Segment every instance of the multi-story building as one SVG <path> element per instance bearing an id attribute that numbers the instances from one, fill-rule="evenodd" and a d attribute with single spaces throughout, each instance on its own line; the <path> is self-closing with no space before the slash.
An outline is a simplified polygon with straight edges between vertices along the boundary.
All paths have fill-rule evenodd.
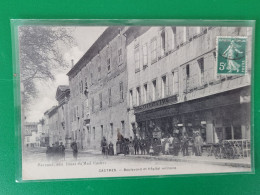
<path id="1" fill-rule="evenodd" d="M 70 100 L 69 102 L 70 96 L 70 91 L 69 86 L 65 85 L 59 85 L 56 92 L 56 99 L 58 102 L 58 110 L 57 108 L 58 116 L 58 126 L 59 136 L 60 136 L 62 141 L 66 148 L 68 148 L 70 147 L 71 139 L 71 128 L 69 112 L 70 108 Z"/>
<path id="2" fill-rule="evenodd" d="M 153 137 L 159 137 L 175 134 L 181 134 L 185 132 L 190 136 L 196 131 L 200 131 L 202 137 L 206 143 L 214 143 L 224 139 L 235 139 L 250 138 L 250 102 L 246 101 L 250 97 L 251 73 L 251 46 L 252 32 L 251 28 L 241 27 L 169 27 L 136 27 L 133 34 L 133 27 L 128 29 L 125 33 L 127 40 L 128 101 L 129 109 L 129 126 L 134 128 L 133 134 L 143 137 L 147 135 Z M 233 76 L 217 75 L 216 58 L 216 36 L 248 36 L 247 57 L 247 74 Z"/>
<path id="3" fill-rule="evenodd" d="M 87 147 L 90 148 L 100 149 L 100 144 L 102 137 L 106 137 L 107 140 L 113 142 L 115 147 L 118 133 L 124 136 L 129 136 L 129 131 L 127 128 L 128 121 L 126 96 L 127 92 L 126 49 L 126 37 L 123 35 L 126 29 L 125 27 L 116 27 L 108 27 L 103 33 L 68 73 L 71 92 L 71 97 L 70 102 L 73 106 L 70 111 L 72 130 L 72 139 L 78 143 L 81 148 Z"/>
<path id="4" fill-rule="evenodd" d="M 48 123 L 49 139 L 49 143 L 50 145 L 58 143 L 63 143 L 67 148 L 70 147 L 71 137 L 71 128 L 69 112 L 70 108 L 69 100 L 70 98 L 70 91 L 69 86 L 64 85 L 60 85 L 57 89 L 56 94 L 56 99 L 58 102 L 58 106 L 53 106 L 52 108 L 45 112 L 45 114 L 49 116 L 47 118 L 46 116 Z"/>
<path id="5" fill-rule="evenodd" d="M 40 140 L 39 136 L 40 137 L 38 133 L 38 123 L 34 122 L 25 122 L 25 138 L 24 143 L 26 147 L 39 147 L 40 145 Z"/>

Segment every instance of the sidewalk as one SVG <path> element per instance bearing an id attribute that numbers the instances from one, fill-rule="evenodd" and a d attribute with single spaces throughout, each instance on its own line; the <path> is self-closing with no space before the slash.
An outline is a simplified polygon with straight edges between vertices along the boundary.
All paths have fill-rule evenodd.
<path id="1" fill-rule="evenodd" d="M 200 156 L 184 156 L 162 155 L 158 156 L 142 155 L 129 155 L 123 156 L 125 155 L 119 155 L 118 157 L 146 159 L 161 160 L 173 161 L 178 162 L 194 163 L 207 164 L 225 166 L 239 167 L 250 168 L 251 166 L 251 159 L 250 157 L 235 159 L 217 159 L 213 156 L 208 156 L 204 155 Z M 101 155 L 101 152 L 96 150 L 84 150 L 79 152 L 84 153 L 86 153 L 96 155 Z"/>

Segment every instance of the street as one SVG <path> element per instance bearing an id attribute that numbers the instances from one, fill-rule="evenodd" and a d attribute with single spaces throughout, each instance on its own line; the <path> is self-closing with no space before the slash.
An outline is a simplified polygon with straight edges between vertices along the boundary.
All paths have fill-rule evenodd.
<path id="1" fill-rule="evenodd" d="M 39 152 L 35 151 L 27 151 L 24 156 L 23 167 L 23 176 L 25 180 L 27 176 L 34 179 L 77 178 L 108 177 L 125 176 L 154 175 L 167 175 L 205 173 L 214 173 L 237 172 L 248 172 L 252 170 L 250 168 L 216 165 L 200 163 L 196 163 L 180 162 L 164 160 L 157 160 L 146 158 L 136 158 L 136 156 L 123 156 L 123 155 L 103 157 L 102 155 L 85 152 L 79 152 L 77 160 L 73 159 L 72 152 L 66 152 L 65 159 L 60 159 L 56 161 L 48 160 L 46 159 L 46 155 L 43 151 Z"/>

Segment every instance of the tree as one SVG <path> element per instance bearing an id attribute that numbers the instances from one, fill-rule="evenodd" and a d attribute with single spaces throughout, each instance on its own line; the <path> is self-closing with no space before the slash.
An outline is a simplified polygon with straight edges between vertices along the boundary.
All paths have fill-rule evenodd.
<path id="1" fill-rule="evenodd" d="M 72 35 L 74 28 L 63 27 L 43 26 L 35 26 L 19 26 L 19 44 L 20 78 L 23 85 L 24 90 L 23 97 L 23 105 L 26 109 L 28 104 L 33 98 L 37 97 L 37 89 L 34 83 L 38 80 L 46 81 L 55 79 L 53 72 L 54 69 L 60 67 L 66 67 L 70 64 L 64 60 L 63 54 L 66 49 L 74 45 L 75 41 Z"/>

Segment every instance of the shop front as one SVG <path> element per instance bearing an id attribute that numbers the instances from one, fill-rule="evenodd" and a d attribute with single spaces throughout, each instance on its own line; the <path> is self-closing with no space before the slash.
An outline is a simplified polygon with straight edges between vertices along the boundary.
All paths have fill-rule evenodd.
<path id="1" fill-rule="evenodd" d="M 248 95 L 250 89 L 246 87 L 213 95 L 189 101 L 178 103 L 176 99 L 168 96 L 169 100 L 166 99 L 162 102 L 155 102 L 135 108 L 135 113 L 138 131 L 137 134 L 143 138 L 147 136 L 151 138 L 162 138 L 172 136 L 180 137 L 184 134 L 188 134 L 188 137 L 192 137 L 198 132 L 201 136 L 205 144 L 213 143 L 217 143 L 223 140 L 250 139 L 250 102 L 241 102 L 241 98 L 244 94 Z"/>

